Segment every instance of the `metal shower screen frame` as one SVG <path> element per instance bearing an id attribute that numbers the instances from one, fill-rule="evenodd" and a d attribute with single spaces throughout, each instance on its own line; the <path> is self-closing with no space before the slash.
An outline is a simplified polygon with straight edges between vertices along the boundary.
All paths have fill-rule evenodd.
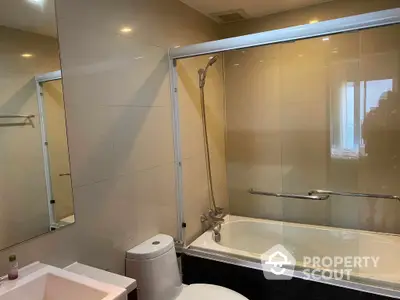
<path id="1" fill-rule="evenodd" d="M 183 185 L 182 178 L 182 161 L 178 94 L 178 77 L 176 68 L 178 59 L 180 59 L 216 53 L 268 45 L 330 35 L 355 31 L 389 25 L 400 24 L 400 8 L 391 9 L 325 21 L 312 24 L 308 24 L 269 31 L 197 44 L 176 48 L 170 48 L 169 53 L 170 80 L 173 120 L 173 126 L 174 148 L 176 175 L 177 213 L 177 222 L 178 226 L 177 237 L 177 243 L 185 247 L 185 223 L 183 207 L 183 196 L 182 189 Z"/>
<path id="2" fill-rule="evenodd" d="M 39 115 L 39 121 L 41 133 L 42 150 L 43 154 L 44 162 L 44 171 L 46 186 L 46 190 L 47 200 L 49 212 L 49 224 L 50 222 L 49 230 L 52 231 L 53 230 L 53 226 L 57 223 L 56 219 L 54 203 L 52 202 L 53 198 L 53 192 L 51 180 L 50 164 L 50 160 L 47 145 L 47 135 L 46 131 L 45 118 L 43 92 L 43 84 L 47 82 L 58 80 L 62 80 L 62 74 L 61 69 L 57 71 L 51 72 L 35 76 L 36 92 L 37 100 Z"/>

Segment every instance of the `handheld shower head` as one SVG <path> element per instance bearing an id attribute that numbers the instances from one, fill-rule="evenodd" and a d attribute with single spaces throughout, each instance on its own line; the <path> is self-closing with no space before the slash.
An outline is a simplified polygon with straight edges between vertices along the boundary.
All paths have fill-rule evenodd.
<path id="1" fill-rule="evenodd" d="M 216 55 L 210 58 L 208 63 L 207 66 L 208 68 L 208 66 L 212 66 L 218 59 L 219 58 L 218 55 Z"/>
<path id="2" fill-rule="evenodd" d="M 205 85 L 206 78 L 208 69 L 214 64 L 216 63 L 219 57 L 220 56 L 216 55 L 214 56 L 209 58 L 209 60 L 205 68 L 204 69 L 200 69 L 198 70 L 199 76 L 199 82 L 200 88 L 203 88 Z"/>

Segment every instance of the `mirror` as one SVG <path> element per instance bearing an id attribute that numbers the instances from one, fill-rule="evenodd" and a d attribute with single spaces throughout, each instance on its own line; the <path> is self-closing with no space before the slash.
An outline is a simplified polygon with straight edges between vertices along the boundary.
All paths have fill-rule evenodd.
<path id="1" fill-rule="evenodd" d="M 37 236 L 63 227 L 75 222 L 69 156 L 66 129 L 65 113 L 55 13 L 54 0 L 2 0 L 2 8 L 0 12 L 0 152 L 0 249 L 5 248 Z"/>

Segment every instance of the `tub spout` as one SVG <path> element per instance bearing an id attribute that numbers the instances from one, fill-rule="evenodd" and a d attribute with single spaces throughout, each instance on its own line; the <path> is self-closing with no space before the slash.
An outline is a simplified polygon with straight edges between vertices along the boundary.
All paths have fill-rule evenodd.
<path id="1" fill-rule="evenodd" d="M 220 232 L 222 227 L 222 223 L 224 223 L 224 221 L 223 214 L 219 214 L 215 212 L 211 209 L 206 216 L 206 214 L 201 215 L 200 219 L 202 223 L 207 225 L 207 229 L 211 229 L 213 232 L 213 238 L 216 242 L 220 242 L 221 238 L 221 236 Z"/>
<path id="2" fill-rule="evenodd" d="M 213 230 L 213 238 L 216 243 L 219 243 L 221 240 L 221 233 L 219 232 L 215 232 L 217 231 Z"/>

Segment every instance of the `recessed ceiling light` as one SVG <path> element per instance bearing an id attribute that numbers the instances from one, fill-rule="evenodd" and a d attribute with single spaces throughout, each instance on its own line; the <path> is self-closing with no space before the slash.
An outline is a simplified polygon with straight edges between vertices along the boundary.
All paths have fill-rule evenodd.
<path id="1" fill-rule="evenodd" d="M 325 37 L 321 40 L 325 41 L 329 41 L 331 39 L 329 37 Z"/>
<path id="2" fill-rule="evenodd" d="M 176 49 L 181 47 L 179 46 L 181 45 L 177 45 L 173 47 Z"/>
<path id="3" fill-rule="evenodd" d="M 28 3 L 32 5 L 34 5 L 42 9 L 43 9 L 43 8 L 45 4 L 45 0 L 24 0 Z"/>
<path id="4" fill-rule="evenodd" d="M 122 27 L 120 30 L 120 32 L 124 33 L 128 33 L 132 32 L 132 28 L 130 27 Z"/>
<path id="5" fill-rule="evenodd" d="M 21 54 L 21 57 L 25 58 L 29 58 L 33 57 L 33 54 L 31 53 L 25 53 Z"/>
<path id="6" fill-rule="evenodd" d="M 319 20 L 317 19 L 313 19 L 309 21 L 309 24 L 314 24 L 319 22 Z"/>

